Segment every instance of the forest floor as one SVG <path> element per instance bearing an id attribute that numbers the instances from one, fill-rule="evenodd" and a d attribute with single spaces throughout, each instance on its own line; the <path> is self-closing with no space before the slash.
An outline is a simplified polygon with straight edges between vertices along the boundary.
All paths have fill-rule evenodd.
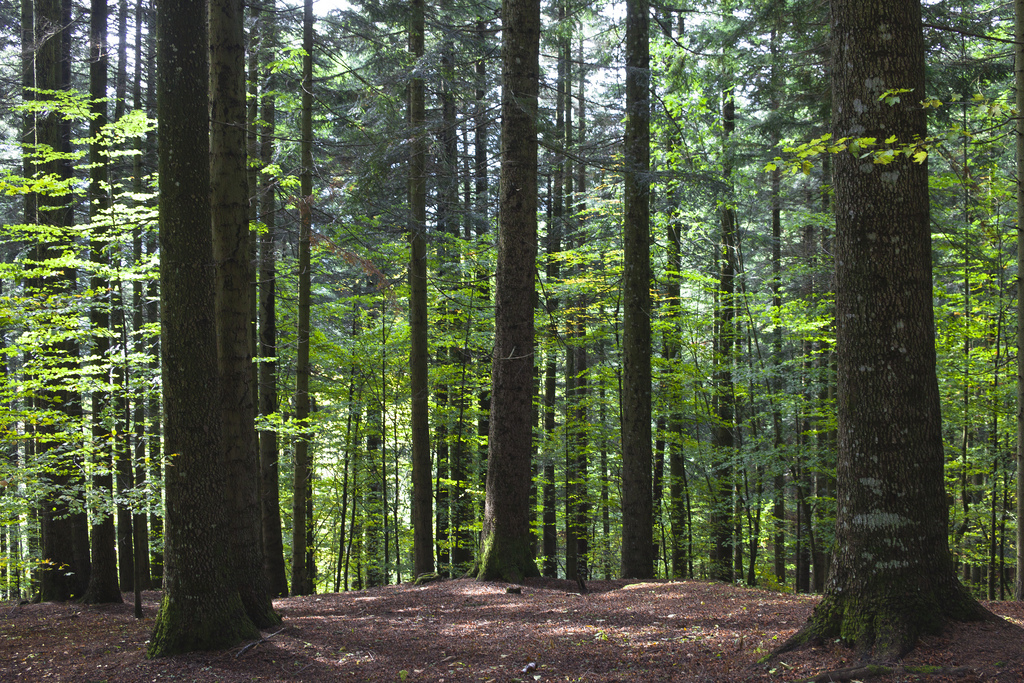
<path id="1" fill-rule="evenodd" d="M 150 660 L 144 655 L 158 605 L 159 592 L 144 592 L 144 619 L 134 619 L 130 593 L 124 605 L 38 604 L 0 603 L 0 680 L 27 682 L 139 682 L 182 681 L 238 683 L 256 681 L 412 681 L 453 682 L 614 681 L 757 682 L 806 680 L 824 672 L 842 671 L 820 679 L 891 683 L 906 681 L 1024 681 L 1024 603 L 984 603 L 1017 627 L 995 623 L 950 625 L 942 636 L 928 637 L 891 673 L 855 668 L 855 653 L 836 644 L 804 649 L 758 665 L 758 661 L 793 634 L 808 618 L 817 598 L 701 582 L 660 582 L 592 581 L 587 594 L 579 595 L 573 582 L 547 579 L 526 580 L 518 594 L 506 592 L 507 584 L 457 580 L 276 600 L 275 607 L 285 619 L 280 626 L 264 631 L 262 639 L 221 651 Z"/>

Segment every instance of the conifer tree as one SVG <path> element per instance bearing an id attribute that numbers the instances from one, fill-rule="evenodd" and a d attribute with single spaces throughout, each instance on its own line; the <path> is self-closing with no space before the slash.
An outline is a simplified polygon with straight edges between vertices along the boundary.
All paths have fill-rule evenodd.
<path id="1" fill-rule="evenodd" d="M 488 456 L 482 551 L 479 563 L 479 579 L 518 582 L 525 577 L 538 575 L 531 544 L 529 499 L 531 486 L 532 412 L 534 349 L 533 309 L 535 296 L 534 276 L 537 247 L 537 102 L 539 83 L 540 0 L 504 0 L 502 7 L 503 31 L 502 58 L 502 136 L 498 250 L 495 298 L 495 340 L 493 354 Z"/>
<path id="2" fill-rule="evenodd" d="M 879 660 L 894 660 L 911 649 L 921 635 L 938 631 L 947 620 L 966 621 L 992 617 L 966 591 L 956 577 L 948 543 L 948 506 L 944 488 L 941 419 L 935 364 L 935 343 L 932 301 L 932 258 L 927 164 L 902 153 L 891 165 L 872 164 L 846 151 L 835 158 L 836 294 L 838 381 L 838 445 L 836 549 L 824 596 L 808 623 L 782 650 L 813 639 L 836 638 Z M 832 3 L 833 123 L 837 140 L 850 135 L 911 143 L 925 137 L 924 53 L 920 0 L 839 0 Z M 907 91 L 896 101 L 883 95 L 894 90 Z"/>
<path id="3" fill-rule="evenodd" d="M 206 13 L 206 0 L 167 0 L 157 5 L 159 161 L 160 165 L 160 195 L 161 305 L 165 431 L 165 446 L 171 460 L 165 475 L 166 506 L 164 595 L 148 650 L 150 657 L 225 647 L 259 635 L 230 576 L 229 529 L 224 491 L 227 484 L 221 427 L 215 313 L 215 278 L 211 226 L 208 93 L 209 75 L 209 43 L 206 23 L 194 20 Z"/>
<path id="4" fill-rule="evenodd" d="M 629 0 L 626 11 L 626 124 L 624 166 L 623 344 L 622 449 L 622 494 L 623 534 L 620 573 L 624 578 L 651 578 L 654 574 L 651 418 L 651 389 L 650 206 L 650 99 L 649 6 L 646 0 Z"/>

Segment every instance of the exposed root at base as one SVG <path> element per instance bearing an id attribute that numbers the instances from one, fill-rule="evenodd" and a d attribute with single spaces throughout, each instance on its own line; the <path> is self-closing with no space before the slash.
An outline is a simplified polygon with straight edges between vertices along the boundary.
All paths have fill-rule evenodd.
<path id="1" fill-rule="evenodd" d="M 794 683 L 818 683 L 841 682 L 863 680 L 873 677 L 895 674 L 899 675 L 904 674 L 920 676 L 962 676 L 975 673 L 971 667 L 909 666 L 889 666 L 877 664 L 864 664 L 847 668 L 824 672 L 809 678 L 800 679 Z"/>

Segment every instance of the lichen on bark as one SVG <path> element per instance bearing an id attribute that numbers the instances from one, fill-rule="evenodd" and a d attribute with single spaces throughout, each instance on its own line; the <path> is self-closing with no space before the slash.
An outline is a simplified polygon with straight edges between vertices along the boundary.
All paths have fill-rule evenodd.
<path id="1" fill-rule="evenodd" d="M 927 164 L 900 157 L 883 170 L 849 152 L 838 153 L 834 164 L 837 366 L 837 491 L 836 548 L 824 595 L 806 627 L 780 648 L 779 654 L 809 641 L 838 638 L 875 662 L 896 660 L 914 647 L 920 635 L 939 632 L 947 622 L 992 618 L 958 582 L 948 544 L 948 510 L 944 486 L 942 426 L 936 370 Z M 926 137 L 926 119 L 919 102 L 924 99 L 924 48 L 919 0 L 836 0 L 832 3 L 833 121 L 835 137 L 861 136 L 910 142 Z M 894 87 L 911 92 L 893 105 L 879 95 Z"/>

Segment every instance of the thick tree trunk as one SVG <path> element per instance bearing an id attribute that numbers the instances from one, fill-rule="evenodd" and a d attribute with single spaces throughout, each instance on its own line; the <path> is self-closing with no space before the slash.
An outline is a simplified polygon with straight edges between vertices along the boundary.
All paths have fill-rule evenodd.
<path id="1" fill-rule="evenodd" d="M 248 214 L 249 195 L 247 179 L 245 65 L 242 0 L 213 0 L 209 1 L 211 54 L 211 190 L 214 258 L 216 265 L 216 326 L 221 399 L 220 412 L 227 475 L 231 484 L 225 491 L 230 524 L 231 574 L 250 620 L 261 628 L 280 622 L 280 617 L 274 613 L 264 570 L 258 453 L 256 440 L 251 329 L 251 284 L 254 280 L 250 256 Z"/>
<path id="2" fill-rule="evenodd" d="M 938 632 L 946 620 L 973 620 L 989 616 L 957 581 L 948 546 L 948 511 L 944 486 L 941 420 L 935 365 L 930 229 L 927 167 L 902 155 L 890 165 L 876 165 L 848 151 L 837 155 L 835 169 L 838 396 L 838 477 L 836 549 L 823 599 L 806 627 L 789 642 L 790 646 L 812 638 L 836 638 L 880 659 L 898 658 L 912 648 L 921 634 Z M 833 122 L 836 136 L 894 137 L 903 145 L 925 136 L 925 113 L 918 104 L 924 97 L 924 54 L 919 0 L 837 0 L 832 6 Z M 879 99 L 884 92 L 900 88 L 910 89 L 894 106 Z"/>
<path id="3" fill-rule="evenodd" d="M 503 28 L 502 143 L 498 251 L 495 300 L 495 337 L 493 358 L 486 493 L 479 577 L 517 582 L 528 576 L 538 576 L 531 543 L 529 499 L 531 484 L 532 418 L 535 278 L 537 246 L 537 139 L 536 124 L 539 70 L 540 0 L 504 0 L 502 8 Z"/>
<path id="4" fill-rule="evenodd" d="M 165 592 L 148 650 L 150 657 L 198 650 L 223 648 L 258 634 L 229 575 L 231 565 L 225 540 L 230 534 L 224 495 L 226 484 L 221 428 L 215 316 L 215 296 L 210 201 L 208 102 L 208 40 L 205 22 L 196 22 L 207 10 L 203 0 L 168 0 L 158 4 L 159 99 L 161 296 L 165 442 L 171 461 L 166 473 Z"/>

